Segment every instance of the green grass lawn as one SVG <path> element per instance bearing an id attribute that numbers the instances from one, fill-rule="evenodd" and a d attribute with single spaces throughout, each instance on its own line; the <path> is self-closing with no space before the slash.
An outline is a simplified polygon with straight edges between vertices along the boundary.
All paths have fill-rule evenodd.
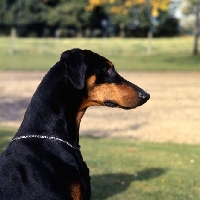
<path id="1" fill-rule="evenodd" d="M 47 70 L 54 65 L 54 63 L 58 61 L 62 52 L 68 49 L 76 48 L 89 49 L 106 57 L 113 62 L 118 70 L 125 70 L 168 71 L 195 71 L 200 70 L 200 56 L 192 57 L 193 39 L 192 37 L 162 38 L 158 39 L 158 38 L 152 40 L 152 52 L 151 56 L 147 56 L 147 46 L 148 42 L 147 39 L 121 38 L 100 39 L 74 38 L 57 39 L 51 38 L 42 39 L 30 38 L 26 38 L 12 39 L 8 37 L 0 37 L 0 70 Z"/>
<path id="2" fill-rule="evenodd" d="M 136 142 L 129 139 L 94 138 L 90 137 L 81 137 L 81 142 L 83 157 L 90 169 L 92 190 L 92 200 L 134 200 L 196 200 L 200 199 L 200 148 L 196 145 L 174 144 L 164 143 L 164 144 L 145 142 Z M 0 151 L 3 151 L 15 132 L 15 130 L 10 128 L 0 127 Z"/>

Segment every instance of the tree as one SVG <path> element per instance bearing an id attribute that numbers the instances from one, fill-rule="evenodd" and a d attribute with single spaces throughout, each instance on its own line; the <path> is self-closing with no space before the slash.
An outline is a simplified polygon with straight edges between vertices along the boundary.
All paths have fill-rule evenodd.
<path id="1" fill-rule="evenodd" d="M 187 16 L 191 16 L 191 15 L 195 16 L 194 21 L 195 21 L 194 26 L 194 42 L 193 51 L 193 55 L 197 55 L 198 53 L 198 46 L 199 30 L 200 10 L 200 0 L 184 0 L 182 3 L 181 9 L 182 7 L 182 12 Z"/>
<path id="2" fill-rule="evenodd" d="M 87 23 L 88 17 L 86 11 L 85 13 L 85 8 L 87 5 L 87 0 L 79 0 L 77 4 L 77 1 L 75 0 L 68 0 L 66 3 L 66 0 L 60 0 L 60 3 L 53 8 L 55 9 L 49 9 L 47 14 L 46 16 L 47 20 L 47 24 L 50 25 L 66 26 L 67 25 L 75 25 L 75 24 L 79 26 L 84 25 Z"/>
<path id="3" fill-rule="evenodd" d="M 6 7 L 7 5 L 6 0 L 1 0 L 0 3 L 0 24 L 3 25 L 5 24 L 6 20 L 5 16 L 6 14 Z"/>
<path id="4" fill-rule="evenodd" d="M 17 28 L 19 35 L 26 36 L 30 31 L 36 32 L 38 36 L 44 36 L 44 30 L 50 28 L 48 27 L 53 27 L 53 29 L 60 27 L 72 26 L 73 25 L 79 28 L 87 23 L 88 19 L 88 13 L 84 11 L 88 1 L 86 0 L 79 0 L 79 3 L 75 0 L 25 0 L 27 1 L 21 0 L 0 0 L 0 22 L 1 26 L 4 22 L 8 26 L 13 26 Z"/>
<path id="5" fill-rule="evenodd" d="M 4 23 L 8 26 L 18 28 L 18 33 L 24 35 L 27 29 L 25 27 L 33 25 L 35 25 L 35 30 L 41 33 L 41 29 L 36 26 L 39 26 L 45 24 L 45 17 L 46 7 L 43 1 L 39 0 L 25 0 L 27 1 L 19 0 L 7 0 L 6 3 L 5 8 L 4 19 L 6 19 Z"/>
<path id="6" fill-rule="evenodd" d="M 123 28 L 125 24 L 131 24 L 140 25 L 140 27 L 151 27 L 152 25 L 152 18 L 154 18 L 158 16 L 160 11 L 167 11 L 170 0 L 89 0 L 89 3 L 88 10 L 93 10 L 96 6 L 100 6 L 104 7 L 108 14 L 109 13 L 110 13 L 113 23 L 118 24 L 120 24 L 122 28 Z"/>
<path id="7" fill-rule="evenodd" d="M 74 27 L 76 28 L 79 35 L 81 36 L 82 34 L 81 32 L 82 28 L 88 25 L 89 16 L 89 12 L 85 12 L 85 8 L 87 5 L 87 0 L 79 0 L 77 4 L 77 1 L 75 0 L 67 0 L 69 1 L 64 0 L 60 0 L 59 4 L 54 7 L 53 9 L 49 9 L 46 15 L 46 17 L 47 25 L 52 26 L 59 28 L 70 27 Z"/>
<path id="8" fill-rule="evenodd" d="M 101 6 L 105 5 L 108 6 L 108 10 L 112 13 L 116 15 L 119 14 L 124 17 L 123 18 L 122 21 L 125 22 L 129 17 L 126 16 L 129 15 L 130 12 L 133 12 L 133 8 L 143 6 L 143 8 L 148 8 L 148 9 L 153 17 L 157 17 L 159 15 L 159 11 L 161 10 L 164 11 L 168 10 L 168 6 L 170 2 L 170 0 L 89 0 L 89 4 L 88 9 L 89 10 L 95 9 L 93 8 L 97 6 Z"/>
<path id="9" fill-rule="evenodd" d="M 36 31 L 38 36 L 42 36 L 44 31 L 45 27 L 54 30 L 60 27 L 64 28 L 72 26 L 79 30 L 85 27 L 101 27 L 105 30 L 109 20 L 114 24 L 119 26 L 123 30 L 126 24 L 136 25 L 143 29 L 149 29 L 153 23 L 153 19 L 157 17 L 160 11 L 167 11 L 169 0 L 78 0 L 24 0 L 0 0 L 0 25 L 15 26 L 20 30 L 21 34 L 25 36 L 29 31 Z"/>
<path id="10" fill-rule="evenodd" d="M 7 11 L 7 16 L 6 16 L 8 20 L 7 21 L 8 24 L 21 25 L 33 24 L 40 23 L 44 23 L 45 21 L 45 17 L 46 7 L 43 1 L 39 0 L 25 0 L 27 1 L 21 0 L 13 0 L 11 4 L 10 2 L 8 5 Z"/>
<path id="11" fill-rule="evenodd" d="M 112 6 L 113 11 L 122 12 L 125 14 L 127 8 L 132 6 L 141 5 L 147 5 L 151 6 L 152 14 L 154 16 L 158 16 L 159 12 L 159 10 L 168 10 L 168 6 L 170 2 L 170 0 L 89 0 L 89 5 L 90 9 L 94 8 L 94 7 L 107 4 Z"/>

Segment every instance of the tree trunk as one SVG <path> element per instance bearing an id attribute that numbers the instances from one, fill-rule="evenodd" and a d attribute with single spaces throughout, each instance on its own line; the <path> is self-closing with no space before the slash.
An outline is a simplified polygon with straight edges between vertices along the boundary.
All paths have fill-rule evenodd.
<path id="1" fill-rule="evenodd" d="M 13 54 L 15 53 L 15 46 L 17 35 L 17 29 L 14 27 L 12 27 L 11 30 L 11 46 L 10 53 Z"/>
<path id="2" fill-rule="evenodd" d="M 78 38 L 82 38 L 83 36 L 82 31 L 82 27 L 78 25 L 77 26 L 77 36 Z"/>
<path id="3" fill-rule="evenodd" d="M 125 30 L 125 25 L 122 23 L 118 26 L 120 26 L 120 37 L 125 37 L 125 31 L 124 28 Z"/>
<path id="4" fill-rule="evenodd" d="M 199 16 L 200 8 L 200 4 L 199 2 L 196 6 L 196 19 L 194 33 L 194 44 L 193 55 L 195 55 L 195 57 L 198 53 L 198 43 L 199 29 Z"/>
<path id="5" fill-rule="evenodd" d="M 153 33 L 151 28 L 148 33 L 147 40 L 148 40 L 147 49 L 147 55 L 150 56 L 152 52 L 152 43 Z"/>

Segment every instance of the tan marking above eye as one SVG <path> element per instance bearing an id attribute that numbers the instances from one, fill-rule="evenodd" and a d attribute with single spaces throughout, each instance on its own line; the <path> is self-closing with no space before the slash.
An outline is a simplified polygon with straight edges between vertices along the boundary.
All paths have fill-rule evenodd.
<path id="1" fill-rule="evenodd" d="M 108 61 L 106 62 L 110 67 L 114 67 L 113 66 L 112 62 Z"/>

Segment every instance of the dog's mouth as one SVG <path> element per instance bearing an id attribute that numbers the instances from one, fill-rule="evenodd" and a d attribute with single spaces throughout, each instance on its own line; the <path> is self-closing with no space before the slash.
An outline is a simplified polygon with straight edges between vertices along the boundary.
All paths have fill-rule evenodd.
<path id="1" fill-rule="evenodd" d="M 121 108 L 126 110 L 133 109 L 137 107 L 141 106 L 147 102 L 149 100 L 145 99 L 141 99 L 143 100 L 139 99 L 141 100 L 136 103 L 132 105 L 128 106 L 124 106 L 120 105 L 114 101 L 110 100 L 107 100 L 103 102 L 103 105 L 108 107 L 117 108 Z"/>
<path id="2" fill-rule="evenodd" d="M 103 102 L 104 105 L 110 107 L 114 108 L 115 107 L 119 107 L 119 106 L 116 102 L 108 100 L 107 100 Z"/>
<path id="3" fill-rule="evenodd" d="M 132 109 L 135 107 L 122 106 L 115 102 L 110 100 L 107 100 L 103 102 L 103 106 L 104 104 L 105 106 L 114 108 L 117 107 L 115 108 L 120 108 L 128 110 L 128 109 Z"/>

